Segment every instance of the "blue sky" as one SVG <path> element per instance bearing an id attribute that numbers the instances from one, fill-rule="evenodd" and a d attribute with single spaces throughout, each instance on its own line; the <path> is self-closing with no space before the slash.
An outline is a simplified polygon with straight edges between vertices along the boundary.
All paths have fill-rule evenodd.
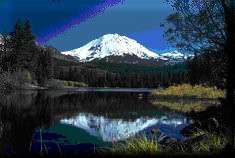
<path id="1" fill-rule="evenodd" d="M 69 50 L 80 47 L 88 42 L 105 34 L 112 33 L 116 33 L 127 36 L 136 40 L 148 48 L 153 50 L 160 51 L 171 49 L 163 37 L 163 28 L 160 28 L 160 24 L 164 22 L 165 18 L 172 12 L 171 7 L 163 0 L 106 0 L 106 2 L 103 0 L 53 0 L 36 0 L 0 0 L 0 31 L 8 31 L 12 30 L 12 27 L 17 20 L 26 18 L 29 19 L 32 25 L 34 34 L 35 34 L 39 42 L 46 45 L 50 45 L 62 51 Z"/>

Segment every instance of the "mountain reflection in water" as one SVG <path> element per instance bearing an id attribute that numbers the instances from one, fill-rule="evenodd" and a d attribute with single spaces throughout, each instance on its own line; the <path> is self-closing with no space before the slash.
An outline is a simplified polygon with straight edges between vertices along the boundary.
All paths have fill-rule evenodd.
<path id="1" fill-rule="evenodd" d="M 69 119 L 63 119 L 62 118 L 61 123 L 69 124 L 75 126 L 75 127 L 83 129 L 93 136 L 101 137 L 103 141 L 110 142 L 124 140 L 131 137 L 147 128 L 152 126 L 157 125 L 160 127 L 162 125 L 166 125 L 177 130 L 177 127 L 182 125 L 186 125 L 188 122 L 188 120 L 179 116 L 177 117 L 179 118 L 174 117 L 162 116 L 158 118 L 158 116 L 150 118 L 146 117 L 144 117 L 138 118 L 132 121 L 125 121 L 121 119 L 112 119 L 106 118 L 102 116 L 98 117 L 91 114 L 82 113 L 77 116 L 73 118 Z M 177 131 L 178 134 L 181 131 Z"/>
<path id="2" fill-rule="evenodd" d="M 26 153 L 30 151 L 43 141 L 45 146 L 49 149 L 48 144 L 52 145 L 54 144 L 62 146 L 71 144 L 88 143 L 103 145 L 108 142 L 124 140 L 139 133 L 144 132 L 152 128 L 157 128 L 169 135 L 180 139 L 182 136 L 179 131 L 188 124 L 188 119 L 183 115 L 168 111 L 160 110 L 155 107 L 149 102 L 148 97 L 149 93 L 141 91 L 129 92 L 113 92 L 102 91 L 96 92 L 95 90 L 86 92 L 74 91 L 22 91 L 0 92 L 0 153 Z M 57 141 L 55 136 L 60 136 L 64 141 Z"/>

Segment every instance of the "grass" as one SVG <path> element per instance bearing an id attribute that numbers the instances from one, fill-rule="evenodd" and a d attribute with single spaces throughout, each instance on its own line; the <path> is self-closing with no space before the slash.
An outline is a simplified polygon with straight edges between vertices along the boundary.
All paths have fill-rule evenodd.
<path id="1" fill-rule="evenodd" d="M 197 154 L 206 153 L 204 154 L 211 153 L 217 153 L 223 150 L 226 144 L 227 144 L 227 140 L 225 136 L 221 134 L 216 134 L 212 132 L 201 130 L 199 132 L 195 133 L 192 137 L 192 138 L 198 136 L 204 135 L 207 139 L 197 142 L 190 143 L 190 144 L 182 142 L 176 142 L 176 143 L 166 147 L 163 147 L 162 144 L 158 144 L 156 140 L 148 140 L 146 137 L 134 138 L 127 140 L 123 143 L 118 143 L 112 147 L 112 153 L 119 154 L 123 154 L 123 153 L 131 155 L 142 154 L 162 154 L 166 153 L 177 154 L 183 153 L 181 154 Z"/>
<path id="2" fill-rule="evenodd" d="M 112 147 L 112 152 L 116 154 L 124 154 L 122 153 L 129 154 L 156 154 L 160 152 L 161 150 L 159 144 L 154 140 L 149 140 L 145 137 L 141 137 L 139 138 L 132 138 L 128 140 L 127 140 L 123 143 L 121 143 L 115 144 L 113 148 Z"/>
<path id="3" fill-rule="evenodd" d="M 159 96 L 170 97 L 168 96 L 183 97 L 199 98 L 215 99 L 226 96 L 225 95 L 225 92 L 216 88 L 217 87 L 206 87 L 201 85 L 197 85 L 193 86 L 188 84 L 181 84 L 183 85 L 171 86 L 165 89 L 161 90 L 154 90 L 152 93 L 153 96 Z"/>
<path id="4" fill-rule="evenodd" d="M 201 141 L 191 145 L 192 151 L 192 152 L 201 153 L 215 152 L 219 152 L 225 147 L 228 142 L 226 137 L 225 136 L 221 134 L 217 134 L 212 131 L 199 130 L 198 132 L 193 134 L 195 136 L 204 135 L 208 138 L 205 140 Z"/>

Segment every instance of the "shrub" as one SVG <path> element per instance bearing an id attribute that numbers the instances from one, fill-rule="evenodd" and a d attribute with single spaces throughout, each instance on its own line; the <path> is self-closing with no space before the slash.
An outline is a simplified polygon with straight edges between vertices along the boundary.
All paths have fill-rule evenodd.
<path id="1" fill-rule="evenodd" d="M 213 99 L 221 97 L 224 97 L 225 95 L 224 91 L 220 90 L 215 87 L 207 87 L 199 85 L 194 86 L 187 84 L 181 84 L 183 85 L 171 86 L 165 89 L 161 90 L 154 90 L 152 93 L 153 96 L 169 96 L 184 97 L 201 98 L 209 98 Z"/>
<path id="2" fill-rule="evenodd" d="M 86 84 L 82 82 L 68 81 L 63 81 L 65 87 L 87 87 L 87 84 Z"/>
<path id="3" fill-rule="evenodd" d="M 47 80 L 45 84 L 46 87 L 52 89 L 57 89 L 64 88 L 64 82 L 59 80 L 53 79 L 49 79 L 51 80 Z"/>
<path id="4" fill-rule="evenodd" d="M 32 81 L 32 77 L 30 72 L 28 71 L 24 71 L 24 75 L 23 73 L 25 81 L 29 83 L 33 82 Z"/>

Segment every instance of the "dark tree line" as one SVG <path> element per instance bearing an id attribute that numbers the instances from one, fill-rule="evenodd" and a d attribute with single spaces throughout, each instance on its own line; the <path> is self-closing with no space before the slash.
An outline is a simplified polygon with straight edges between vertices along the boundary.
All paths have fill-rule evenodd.
<path id="1" fill-rule="evenodd" d="M 32 79 L 36 80 L 40 85 L 44 84 L 46 80 L 53 78 L 53 61 L 52 59 L 50 50 L 47 48 L 41 47 L 36 44 L 34 35 L 32 34 L 32 30 L 29 21 L 23 21 L 25 22 L 18 21 L 14 27 L 14 31 L 8 34 L 2 35 L 3 40 L 3 44 L 1 45 L 0 52 L 0 67 L 1 71 L 5 72 L 9 72 L 12 73 L 18 71 L 28 71 L 32 77 Z"/>
<path id="2" fill-rule="evenodd" d="M 148 73 L 142 73 L 136 72 L 130 73 L 112 72 L 96 69 L 87 68 L 74 66 L 70 66 L 67 68 L 63 68 L 57 67 L 57 69 L 55 72 L 55 78 L 57 78 L 63 80 L 69 80 L 73 81 L 84 82 L 88 84 L 89 86 L 94 87 L 124 87 L 147 88 L 155 88 L 159 86 L 163 86 L 166 87 L 175 84 L 179 84 L 188 82 L 188 78 L 187 71 L 176 71 L 175 68 L 169 67 L 158 72 Z"/>

